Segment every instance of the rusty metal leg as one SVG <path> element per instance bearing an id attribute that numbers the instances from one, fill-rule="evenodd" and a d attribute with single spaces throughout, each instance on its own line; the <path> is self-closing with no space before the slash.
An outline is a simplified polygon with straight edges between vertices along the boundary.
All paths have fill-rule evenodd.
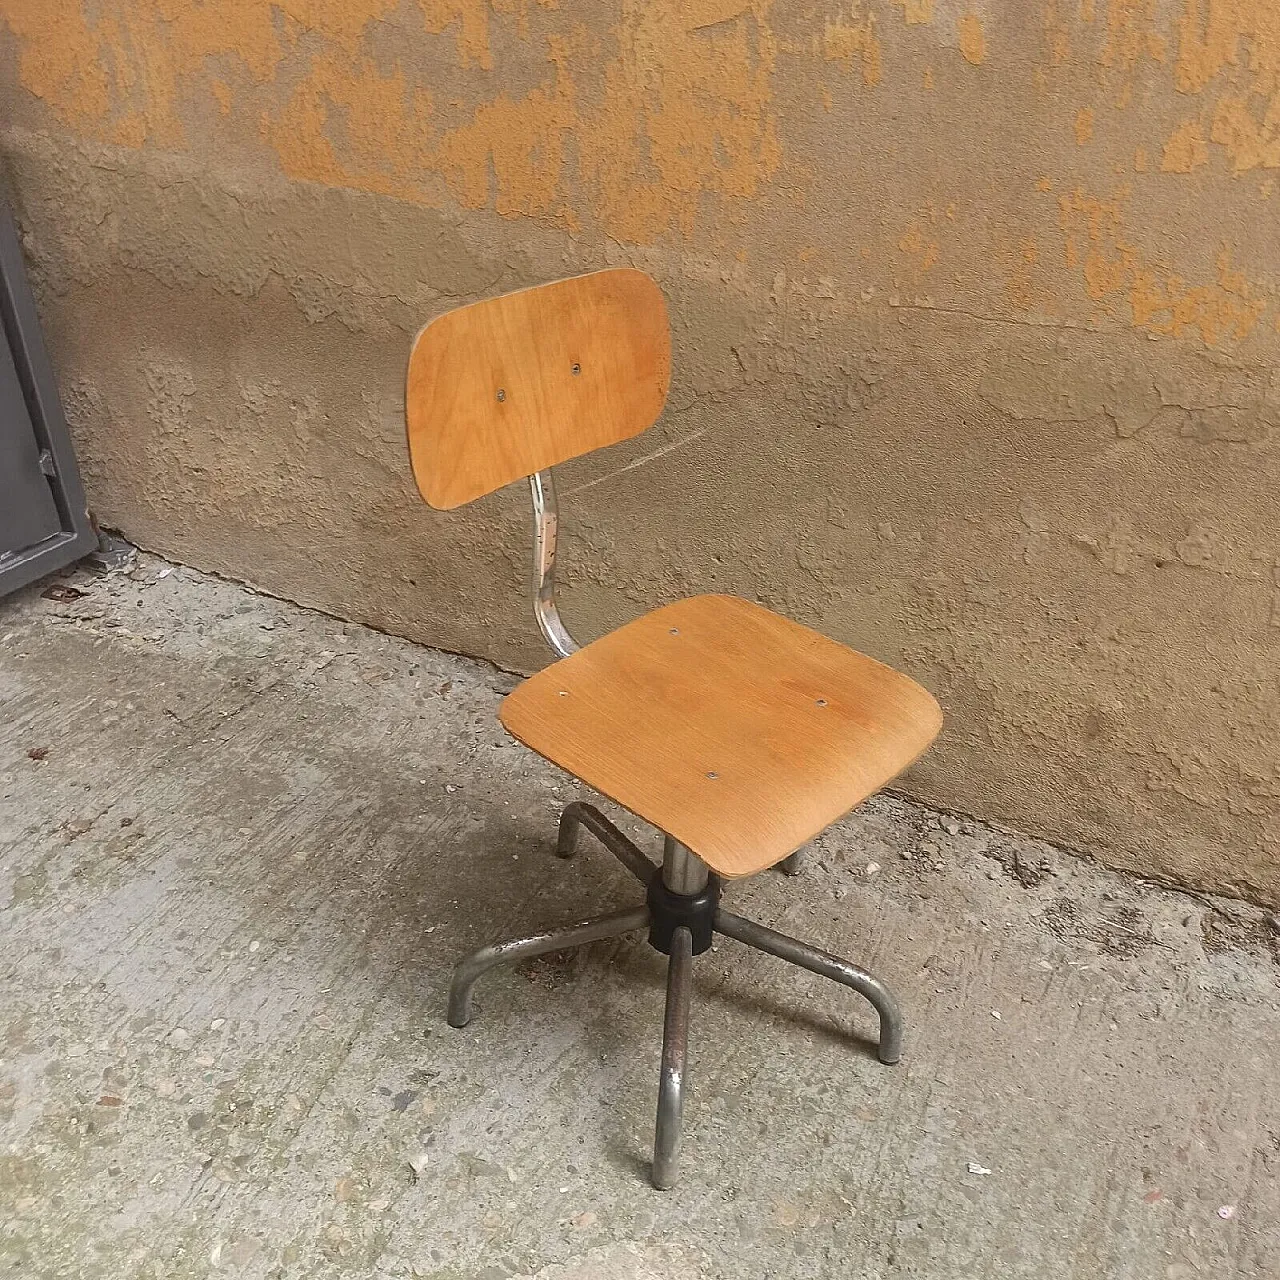
<path id="1" fill-rule="evenodd" d="M 877 1010 L 880 1022 L 879 1057 L 881 1062 L 891 1065 L 899 1061 L 902 1049 L 903 1019 L 896 1000 L 886 985 L 878 978 L 848 961 L 823 951 L 730 912 L 720 909 L 717 913 L 715 928 L 717 932 L 849 987 L 865 997 Z"/>
<path id="2" fill-rule="evenodd" d="M 467 956 L 456 965 L 449 993 L 447 1019 L 450 1025 L 459 1028 L 466 1026 L 472 1017 L 471 996 L 476 980 L 491 968 L 526 958 L 569 949 L 645 928 L 649 922 L 649 912 L 646 906 L 609 914 L 568 928 L 490 945 Z"/>
<path id="3" fill-rule="evenodd" d="M 595 807 L 585 802 L 575 801 L 566 806 L 560 817 L 556 853 L 561 858 L 571 857 L 576 851 L 579 828 L 584 826 L 641 882 L 647 884 L 659 869 L 611 822 Z"/>

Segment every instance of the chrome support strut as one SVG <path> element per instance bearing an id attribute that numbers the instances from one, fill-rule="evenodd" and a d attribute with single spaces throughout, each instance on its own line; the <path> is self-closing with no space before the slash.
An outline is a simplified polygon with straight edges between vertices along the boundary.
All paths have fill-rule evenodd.
<path id="1" fill-rule="evenodd" d="M 548 469 L 533 474 L 529 477 L 534 515 L 534 611 L 539 627 L 548 643 L 559 658 L 567 657 L 581 648 L 568 632 L 560 616 L 556 595 L 555 569 L 558 533 L 558 509 L 552 472 Z"/>

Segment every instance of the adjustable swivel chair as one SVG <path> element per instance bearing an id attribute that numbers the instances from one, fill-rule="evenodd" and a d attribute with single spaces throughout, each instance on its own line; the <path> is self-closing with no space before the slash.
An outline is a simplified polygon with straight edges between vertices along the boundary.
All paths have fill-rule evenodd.
<path id="1" fill-rule="evenodd" d="M 647 928 L 649 943 L 669 958 L 652 1180 L 657 1188 L 671 1187 L 676 1175 L 686 1074 L 692 960 L 720 933 L 842 984 L 868 998 L 879 1015 L 879 1059 L 893 1065 L 901 1053 L 902 1017 L 885 983 L 855 965 L 736 915 L 720 905 L 722 881 L 776 866 L 795 874 L 799 848 L 910 765 L 938 735 L 942 716 L 933 696 L 904 675 L 749 601 L 707 594 L 659 608 L 583 647 L 573 641 L 558 613 L 555 590 L 557 517 L 551 466 L 644 432 L 661 413 L 670 380 L 670 342 L 665 302 L 655 282 L 639 271 L 613 268 L 458 308 L 431 321 L 417 336 L 410 355 L 406 399 L 409 447 L 415 478 L 428 505 L 452 510 L 519 479 L 529 479 L 534 512 L 534 611 L 540 629 L 559 659 L 518 686 L 502 703 L 500 721 L 522 743 L 663 832 L 663 861 L 658 867 L 595 807 L 570 803 L 560 817 L 557 853 L 569 858 L 584 826 L 644 885 L 643 903 L 575 926 L 484 947 L 457 964 L 449 993 L 448 1022 L 458 1028 L 469 1023 L 473 985 L 489 968 Z"/>

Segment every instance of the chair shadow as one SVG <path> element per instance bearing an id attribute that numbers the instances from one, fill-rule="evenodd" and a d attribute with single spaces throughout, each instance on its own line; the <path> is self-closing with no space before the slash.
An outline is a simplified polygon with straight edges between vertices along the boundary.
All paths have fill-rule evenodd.
<path id="1" fill-rule="evenodd" d="M 879 1036 L 849 1030 L 839 1025 L 841 1014 L 824 1010 L 815 1010 L 796 1000 L 738 986 L 705 988 L 699 994 L 722 1006 L 746 1011 L 759 1021 L 786 1022 L 835 1047 L 853 1049 L 879 1063 Z M 866 1003 L 856 992 L 848 991 L 848 998 L 853 1002 Z M 725 983 L 736 983 L 736 979 L 726 974 Z M 777 964 L 787 964 L 778 958 Z"/>
<path id="2" fill-rule="evenodd" d="M 426 1011 L 443 1025 L 452 965 L 466 953 L 499 940 L 568 926 L 592 916 L 643 903 L 644 888 L 584 832 L 578 852 L 568 860 L 555 856 L 555 815 L 537 815 L 537 826 L 495 803 L 477 814 L 468 845 L 442 858 L 440 850 L 411 842 L 381 871 L 380 882 L 361 886 L 339 881 L 330 887 L 330 907 L 387 943 L 370 951 L 369 966 L 382 970 L 376 981 L 390 997 L 404 999 L 407 1020 Z M 637 1087 L 646 1087 L 646 1106 L 656 1107 L 666 963 L 636 933 L 502 967 L 480 980 L 476 1019 L 485 1017 L 484 987 L 517 977 L 528 990 L 500 998 L 512 1006 L 550 999 L 613 974 L 647 999 L 654 1012 L 651 1034 L 640 1039 L 613 1020 L 583 1011 L 581 1031 L 590 1054 L 630 1065 L 612 1074 L 600 1111 L 607 1118 L 600 1139 L 604 1158 L 619 1172 L 649 1181 L 650 1149 L 636 1144 Z M 838 1015 L 749 986 L 726 966 L 721 954 L 695 963 L 691 1045 L 693 1064 L 691 1100 L 697 1097 L 698 1005 L 747 1014 L 741 1035 L 767 1030 L 768 1023 L 785 1023 L 832 1046 L 855 1047 L 874 1059 L 876 1041 L 841 1027 Z M 438 933 L 426 946 L 427 919 L 440 920 L 443 905 L 457 903 L 445 943 Z M 563 1012 L 572 1017 L 572 997 Z M 652 1119 L 644 1131 L 652 1141 Z"/>

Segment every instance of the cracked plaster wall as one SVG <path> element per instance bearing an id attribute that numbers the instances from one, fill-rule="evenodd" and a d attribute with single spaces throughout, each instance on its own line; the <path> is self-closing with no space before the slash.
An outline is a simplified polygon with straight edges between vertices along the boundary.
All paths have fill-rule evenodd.
<path id="1" fill-rule="evenodd" d="M 647 437 L 564 468 L 568 617 L 588 637 L 679 593 L 726 589 L 754 597 L 910 671 L 937 692 L 949 715 L 943 739 L 905 781 L 913 793 L 1096 851 L 1113 865 L 1278 901 L 1280 540 L 1278 533 L 1280 12 L 1269 0 L 880 0 L 784 4 L 767 0 L 208 0 L 0 0 L 4 163 L 95 511 L 144 545 L 348 617 L 528 670 L 544 660 L 526 609 L 527 512 L 518 488 L 458 513 L 433 513 L 415 498 L 403 446 L 401 382 L 410 335 L 431 314 L 472 298 L 616 262 L 650 269 L 670 295 L 677 371 L 667 415 Z"/>

